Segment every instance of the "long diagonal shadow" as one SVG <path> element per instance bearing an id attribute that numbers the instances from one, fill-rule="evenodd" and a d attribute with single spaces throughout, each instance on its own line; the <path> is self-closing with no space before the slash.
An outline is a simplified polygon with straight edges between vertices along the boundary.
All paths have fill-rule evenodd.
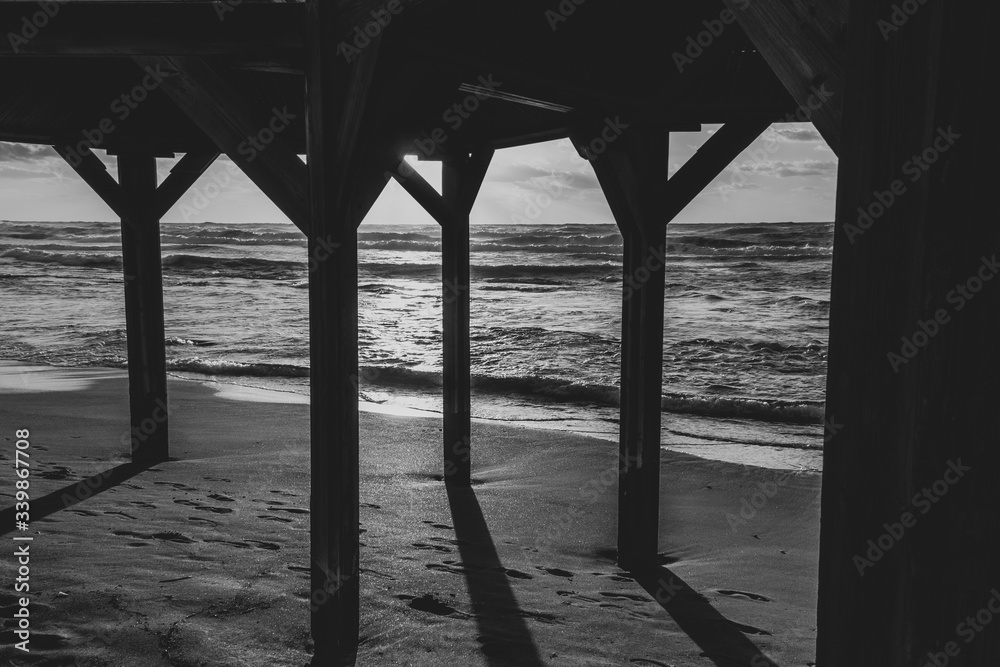
<path id="1" fill-rule="evenodd" d="M 472 487 L 456 488 L 448 486 L 447 491 L 459 551 L 484 654 L 492 667 L 504 667 L 514 664 L 524 667 L 543 667 L 543 662 L 525 622 L 526 614 L 519 607 L 504 568 L 501 563 L 477 498 Z"/>
<path id="2" fill-rule="evenodd" d="M 120 484 L 157 464 L 125 463 L 43 496 L 30 498 L 30 522 L 37 521 L 69 507 Z M 0 537 L 15 530 L 16 505 L 0 510 Z"/>
<path id="3" fill-rule="evenodd" d="M 767 658 L 743 633 L 764 634 L 764 631 L 729 620 L 711 606 L 708 600 L 665 567 L 654 566 L 631 572 L 638 582 L 670 615 L 681 629 L 703 650 L 705 655 L 720 667 L 779 667 L 776 663 Z"/>

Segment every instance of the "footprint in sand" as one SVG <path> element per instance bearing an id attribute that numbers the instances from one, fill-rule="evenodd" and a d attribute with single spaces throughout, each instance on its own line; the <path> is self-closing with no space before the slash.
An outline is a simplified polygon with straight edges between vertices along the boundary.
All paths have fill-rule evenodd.
<path id="1" fill-rule="evenodd" d="M 204 505 L 194 506 L 194 509 L 202 511 L 207 511 L 219 514 L 226 514 L 231 513 L 234 511 L 232 508 L 222 507 L 206 506 Z"/>
<path id="2" fill-rule="evenodd" d="M 175 504 L 180 504 L 191 507 L 196 510 L 205 511 L 222 514 L 232 513 L 234 511 L 232 508 L 203 505 L 195 501 L 184 499 L 174 499 Z"/>
<path id="3" fill-rule="evenodd" d="M 417 542 L 419 543 L 412 543 L 411 547 L 412 546 L 418 549 L 427 550 L 434 550 L 443 553 L 452 553 L 453 551 L 451 548 L 440 545 L 434 545 L 423 543 Z"/>
<path id="4" fill-rule="evenodd" d="M 163 532 L 150 534 L 146 534 L 125 530 L 112 531 L 112 534 L 119 536 L 127 536 L 145 540 L 156 539 L 165 541 L 188 544 L 196 541 L 178 532 Z"/>
<path id="5" fill-rule="evenodd" d="M 427 520 L 421 522 L 435 528 L 445 530 L 454 530 L 454 527 L 449 525 Z"/>
<path id="6" fill-rule="evenodd" d="M 575 576 L 572 572 L 563 569 L 557 568 L 549 568 L 541 566 L 536 566 L 535 569 L 546 572 L 551 575 L 568 578 L 571 578 Z"/>
<path id="7" fill-rule="evenodd" d="M 170 486 L 178 490 L 191 491 L 196 491 L 199 489 L 180 483 L 169 482 L 163 481 L 157 481 L 152 483 L 159 485 Z"/>
<path id="8" fill-rule="evenodd" d="M 293 519 L 276 516 L 270 515 L 257 515 L 257 517 L 265 520 L 281 522 L 285 523 L 289 523 L 293 522 Z"/>
<path id="9" fill-rule="evenodd" d="M 629 661 L 630 663 L 640 665 L 652 665 L 656 667 L 675 667 L 674 663 L 664 663 L 656 660 L 641 658 L 630 658 Z"/>
<path id="10" fill-rule="evenodd" d="M 278 511 L 290 513 L 295 514 L 309 514 L 309 510 L 305 509 L 290 507 L 267 507 L 266 510 L 269 511 Z"/>
<path id="11" fill-rule="evenodd" d="M 716 592 L 724 596 L 762 602 L 771 602 L 772 600 L 762 595 L 740 591 L 724 589 L 721 589 Z"/>
<path id="12" fill-rule="evenodd" d="M 734 626 L 744 634 L 757 635 L 762 635 L 771 636 L 772 633 L 762 629 L 747 625 L 729 621 Z"/>
<path id="13" fill-rule="evenodd" d="M 203 477 L 203 479 L 208 481 L 219 482 L 232 483 L 232 479 L 210 476 L 206 477 Z"/>
<path id="14" fill-rule="evenodd" d="M 134 505 L 141 508 L 151 509 L 155 509 L 157 505 L 144 501 L 131 501 L 130 504 Z"/>
<path id="15" fill-rule="evenodd" d="M 219 522 L 209 519 L 201 517 L 188 517 L 188 521 L 204 522 L 216 527 L 221 525 Z"/>
<path id="16" fill-rule="evenodd" d="M 363 507 L 374 509 L 379 509 L 383 508 L 380 505 L 372 503 L 361 503 L 360 506 Z"/>
<path id="17" fill-rule="evenodd" d="M 442 616 L 446 616 L 456 613 L 460 613 L 456 609 L 438 600 L 432 594 L 428 593 L 420 597 L 416 597 L 405 595 L 397 595 L 397 598 L 403 600 L 409 600 L 408 606 L 413 609 L 430 613 Z"/>
<path id="18" fill-rule="evenodd" d="M 269 492 L 273 494 L 285 496 L 290 497 L 297 497 L 300 495 L 298 494 L 281 490 L 270 490 Z"/>
<path id="19" fill-rule="evenodd" d="M 66 512 L 71 513 L 77 514 L 83 516 L 99 516 L 100 514 L 94 511 L 82 509 L 67 509 Z"/>
<path id="20" fill-rule="evenodd" d="M 653 602 L 653 599 L 646 596 L 620 592 L 600 592 L 600 595 L 610 598 L 626 599 L 639 602 Z"/>
<path id="21" fill-rule="evenodd" d="M 235 499 L 221 494 L 209 494 L 208 498 L 219 501 L 224 502 L 235 502 Z"/>
<path id="22" fill-rule="evenodd" d="M 126 518 L 133 520 L 137 520 L 137 517 L 133 516 L 122 511 L 104 511 L 103 513 L 106 515 L 119 515 Z"/>

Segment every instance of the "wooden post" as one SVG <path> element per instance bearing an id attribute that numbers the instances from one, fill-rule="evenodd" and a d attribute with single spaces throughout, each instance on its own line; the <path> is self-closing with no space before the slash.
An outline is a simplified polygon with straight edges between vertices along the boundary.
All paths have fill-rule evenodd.
<path id="1" fill-rule="evenodd" d="M 446 224 L 442 225 L 442 282 L 443 308 L 442 312 L 443 380 L 443 459 L 445 483 L 467 487 L 471 482 L 471 387 L 470 338 L 470 286 L 469 282 L 470 262 L 469 213 L 459 202 L 463 188 L 463 161 L 445 161 L 442 165 L 442 193 L 445 200 L 454 205 L 456 215 Z"/>
<path id="2" fill-rule="evenodd" d="M 658 548 L 659 526 L 659 472 L 663 346 L 665 221 L 650 221 L 645 234 L 634 228 L 623 227 L 624 246 L 623 253 L 622 354 L 619 468 L 618 540 L 619 564 L 625 569 L 637 569 L 654 563 Z"/>
<path id="3" fill-rule="evenodd" d="M 1000 63 L 992 40 L 998 7 L 966 0 L 922 5 L 906 14 L 891 0 L 853 0 L 850 6 L 847 83 L 838 182 L 831 306 L 819 576 L 817 664 L 823 667 L 847 665 L 1000 665 L 1000 595 L 997 484 L 1000 473 L 1000 349 L 996 337 L 1000 299 L 1000 233 L 996 202 L 1000 132 L 991 111 L 989 75 Z"/>
<path id="4" fill-rule="evenodd" d="M 471 482 L 471 376 L 470 347 L 470 243 L 469 230 L 471 209 L 493 153 L 489 150 L 480 152 L 470 158 L 444 161 L 442 167 L 442 198 L 452 212 L 450 219 L 442 222 L 443 336 L 443 454 L 444 478 L 446 483 L 458 486 L 468 486 Z"/>
<path id="5" fill-rule="evenodd" d="M 364 140 L 363 121 L 379 51 L 378 37 L 350 62 L 337 53 L 336 35 L 346 34 L 351 17 L 343 13 L 350 3 L 311 0 L 307 3 L 310 58 L 306 77 L 308 166 L 310 213 L 308 232 L 310 349 L 311 497 L 311 632 L 315 647 L 312 665 L 325 667 L 355 664 L 360 625 L 359 574 L 359 489 L 357 227 L 359 207 L 354 201 L 354 190 L 371 190 L 356 182 L 357 158 L 371 148 Z"/>
<path id="6" fill-rule="evenodd" d="M 751 117 L 725 124 L 667 181 L 669 132 L 666 128 L 635 123 L 626 126 L 625 132 L 613 141 L 604 141 L 599 122 L 573 129 L 571 138 L 583 158 L 590 160 L 623 236 L 622 363 L 620 425 L 618 556 L 620 566 L 634 570 L 656 563 L 659 528 L 659 477 L 666 224 L 685 208 L 718 174 L 770 125 L 770 117 Z"/>
<path id="7" fill-rule="evenodd" d="M 664 292 L 665 227 L 669 219 L 667 191 L 669 131 L 660 127 L 634 124 L 623 135 L 610 142 L 596 142 L 601 127 L 576 130 L 571 137 L 582 155 L 590 160 L 614 214 L 623 238 L 622 362 L 620 424 L 618 534 L 618 561 L 623 568 L 636 569 L 656 563 L 659 529 L 659 480 Z"/>
<path id="8" fill-rule="evenodd" d="M 157 179 L 156 159 L 153 155 L 121 154 L 118 158 L 119 182 L 129 216 L 121 221 L 124 272 L 132 454 L 132 462 L 146 464 L 166 461 L 168 457 L 168 425 L 164 322 L 159 229 L 159 217 L 155 212 Z"/>

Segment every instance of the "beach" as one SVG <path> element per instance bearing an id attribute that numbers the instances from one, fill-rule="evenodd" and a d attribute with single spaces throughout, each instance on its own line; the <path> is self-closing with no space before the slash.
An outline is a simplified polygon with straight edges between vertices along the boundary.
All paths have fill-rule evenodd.
<path id="1" fill-rule="evenodd" d="M 809 665 L 814 659 L 820 475 L 707 460 L 665 449 L 661 462 L 660 567 L 634 576 L 616 567 L 617 445 L 606 440 L 476 420 L 472 428 L 473 490 L 449 494 L 440 478 L 440 418 L 361 412 L 361 639 L 357 665 Z M 30 523 L 31 653 L 18 651 L 7 619 L 0 649 L 5 664 L 150 665 L 306 665 L 310 658 L 308 406 L 297 396 L 270 390 L 223 391 L 203 382 L 171 378 L 169 388 L 170 461 L 139 472 L 129 470 L 127 379 L 122 369 L 32 367 L 10 362 L 0 367 L 1 505 L 13 506 L 15 430 L 30 429 L 32 517 Z M 15 557 L 2 557 L 4 617 L 14 608 Z M 5 540 L 18 532 L 4 524 Z"/>

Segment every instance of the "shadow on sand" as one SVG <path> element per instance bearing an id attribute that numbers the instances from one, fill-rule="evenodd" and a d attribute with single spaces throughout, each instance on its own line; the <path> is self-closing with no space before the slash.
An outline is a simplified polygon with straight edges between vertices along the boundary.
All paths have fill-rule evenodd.
<path id="1" fill-rule="evenodd" d="M 36 522 L 114 487 L 151 468 L 157 464 L 126 463 L 97 474 L 46 495 L 38 497 L 30 497 L 30 522 Z M 16 505 L 0 510 L 0 536 L 16 531 Z"/>
<path id="2" fill-rule="evenodd" d="M 662 606 L 678 625 L 703 651 L 705 656 L 711 660 L 719 667 L 778 667 L 776 663 L 768 658 L 747 638 L 747 634 L 766 635 L 771 633 L 750 626 L 737 623 L 726 618 L 710 605 L 708 600 L 664 566 L 652 566 L 631 572 L 639 584 Z"/>
<path id="3" fill-rule="evenodd" d="M 525 621 L 528 614 L 519 608 L 505 569 L 501 563 L 477 498 L 472 488 L 448 486 L 447 490 L 457 544 L 465 573 L 473 610 L 479 633 L 478 639 L 491 667 L 518 665 L 524 667 L 540 667 L 544 665 Z"/>

